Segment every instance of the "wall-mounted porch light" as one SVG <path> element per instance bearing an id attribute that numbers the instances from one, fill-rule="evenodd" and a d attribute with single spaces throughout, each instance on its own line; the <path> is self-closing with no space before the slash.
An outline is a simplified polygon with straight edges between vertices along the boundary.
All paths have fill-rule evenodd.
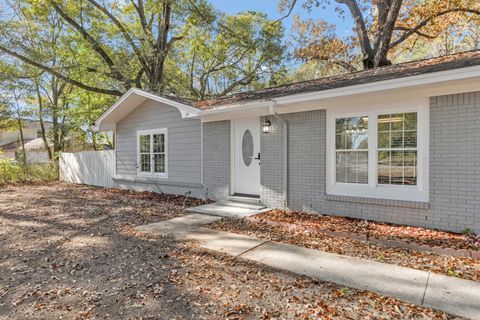
<path id="1" fill-rule="evenodd" d="M 266 134 L 270 133 L 271 126 L 271 122 L 268 120 L 267 120 L 262 123 L 262 132 Z"/>

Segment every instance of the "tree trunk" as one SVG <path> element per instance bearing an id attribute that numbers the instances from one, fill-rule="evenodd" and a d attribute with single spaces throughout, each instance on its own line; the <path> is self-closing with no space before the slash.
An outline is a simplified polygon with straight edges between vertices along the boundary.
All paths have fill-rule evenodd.
<path id="1" fill-rule="evenodd" d="M 22 161 L 24 166 L 28 165 L 27 164 L 26 154 L 25 145 L 24 135 L 23 130 L 23 126 L 20 111 L 18 108 L 18 104 L 17 107 L 17 124 L 19 129 L 20 137 L 22 152 Z"/>
<path id="2" fill-rule="evenodd" d="M 15 89 L 13 89 L 13 93 L 15 101 L 16 115 L 17 125 L 19 130 L 22 152 L 22 159 L 21 159 L 24 166 L 26 167 L 27 163 L 25 146 L 25 142 L 24 137 L 22 120 L 21 113 L 21 108 L 19 104 L 19 99 L 15 91 Z"/>
<path id="3" fill-rule="evenodd" d="M 42 137 L 44 144 L 44 146 L 47 150 L 50 161 L 54 161 L 53 160 L 52 150 L 51 150 L 46 136 L 46 132 L 43 119 L 43 101 L 42 101 L 39 87 L 37 83 L 35 83 L 39 108 L 39 119 L 41 130 Z"/>

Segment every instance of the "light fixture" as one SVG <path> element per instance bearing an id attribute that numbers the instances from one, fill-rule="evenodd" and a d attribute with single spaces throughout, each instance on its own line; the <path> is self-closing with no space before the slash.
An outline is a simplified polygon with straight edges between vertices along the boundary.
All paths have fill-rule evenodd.
<path id="1" fill-rule="evenodd" d="M 267 120 L 262 123 L 262 132 L 266 134 L 270 133 L 271 123 L 269 120 Z"/>

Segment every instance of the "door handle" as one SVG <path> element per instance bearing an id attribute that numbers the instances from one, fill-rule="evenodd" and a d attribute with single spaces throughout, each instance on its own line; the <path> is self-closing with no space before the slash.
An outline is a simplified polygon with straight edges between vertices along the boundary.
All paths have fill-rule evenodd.
<path id="1" fill-rule="evenodd" d="M 262 154 L 258 153 L 257 157 L 253 159 L 257 160 L 261 160 L 261 156 L 260 155 Z"/>

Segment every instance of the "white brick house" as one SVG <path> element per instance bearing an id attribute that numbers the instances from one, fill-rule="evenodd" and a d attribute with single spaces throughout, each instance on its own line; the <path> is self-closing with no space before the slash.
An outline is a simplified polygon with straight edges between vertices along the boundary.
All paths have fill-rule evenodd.
<path id="1" fill-rule="evenodd" d="M 116 130 L 115 186 L 122 187 L 207 197 L 219 201 L 256 199 L 269 207 L 284 208 L 456 231 L 468 228 L 480 232 L 480 69 L 480 51 L 397 65 L 329 78 L 315 80 L 198 102 L 150 93 L 136 89 L 130 90 L 96 122 L 97 130 Z"/>

